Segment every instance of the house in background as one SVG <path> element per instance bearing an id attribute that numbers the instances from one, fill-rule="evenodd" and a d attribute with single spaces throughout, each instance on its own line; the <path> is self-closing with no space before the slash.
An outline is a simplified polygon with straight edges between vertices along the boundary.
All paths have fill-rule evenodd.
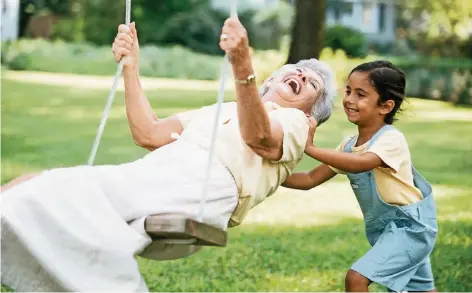
<path id="1" fill-rule="evenodd" d="M 18 38 L 19 30 L 19 0 L 0 0 L 1 19 L 0 26 L 1 37 L 1 41 L 10 40 L 15 40 Z"/>
<path id="2" fill-rule="evenodd" d="M 327 0 L 326 24 L 329 26 L 340 25 L 350 27 L 358 30 L 364 33 L 369 42 L 382 43 L 387 43 L 395 41 L 396 37 L 396 9 L 395 0 Z M 268 7 L 277 5 L 282 0 L 238 0 L 238 9 L 265 9 Z M 212 7 L 225 9 L 229 8 L 230 1 L 215 0 L 211 0 Z M 294 6 L 295 0 L 287 1 Z"/>
<path id="3" fill-rule="evenodd" d="M 387 43 L 395 41 L 396 37 L 396 11 L 395 0 L 372 1 L 366 0 L 328 0 L 326 23 L 328 26 L 337 25 L 342 25 L 356 29 L 364 33 L 368 41 L 378 43 Z"/>

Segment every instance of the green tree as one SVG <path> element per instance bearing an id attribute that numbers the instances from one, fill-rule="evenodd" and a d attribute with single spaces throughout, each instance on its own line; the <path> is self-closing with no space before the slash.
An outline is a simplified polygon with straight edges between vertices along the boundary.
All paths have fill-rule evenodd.
<path id="1" fill-rule="evenodd" d="M 472 36 L 470 31 L 470 27 L 472 20 L 472 1 L 468 0 L 401 0 L 399 3 L 400 12 L 399 23 L 399 27 L 403 28 L 402 31 L 410 42 L 421 52 L 427 55 L 448 56 L 456 57 L 467 56 L 472 57 L 472 52 L 467 52 L 467 42 Z"/>
<path id="2" fill-rule="evenodd" d="M 152 0 L 133 0 L 132 9 L 132 17 L 139 28 L 140 36 L 140 42 L 145 43 L 159 43 L 163 41 L 164 36 L 161 32 L 167 25 L 172 19 L 184 17 L 184 16 L 193 11 L 199 10 L 200 7 L 208 4 L 208 0 L 158 0 L 160 1 Z"/>

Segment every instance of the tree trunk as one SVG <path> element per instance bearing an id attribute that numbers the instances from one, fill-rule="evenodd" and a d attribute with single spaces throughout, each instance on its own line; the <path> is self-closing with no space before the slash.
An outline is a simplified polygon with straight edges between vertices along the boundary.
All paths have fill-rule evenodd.
<path id="1" fill-rule="evenodd" d="M 295 8 L 296 10 L 291 39 L 291 44 L 288 58 L 286 62 L 287 64 L 295 63 L 303 59 L 315 58 L 319 58 L 324 42 L 324 31 L 327 1 L 328 0 L 296 0 Z"/>
<path id="2" fill-rule="evenodd" d="M 35 9 L 33 10 L 35 10 L 39 7 L 32 1 L 20 1 L 19 14 L 19 29 L 18 36 L 19 38 L 24 37 L 26 37 L 28 24 L 31 18 L 34 14 L 34 11 L 31 11 L 27 9 L 29 5 L 33 5 Z"/>

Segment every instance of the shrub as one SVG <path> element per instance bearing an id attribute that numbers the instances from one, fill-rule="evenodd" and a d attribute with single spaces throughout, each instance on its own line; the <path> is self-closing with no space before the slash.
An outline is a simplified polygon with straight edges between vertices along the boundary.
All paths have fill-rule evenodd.
<path id="1" fill-rule="evenodd" d="M 283 37 L 288 35 L 292 32 L 290 31 L 294 13 L 294 9 L 292 5 L 284 2 L 279 2 L 279 4 L 270 8 L 263 9 L 256 11 L 249 24 L 248 25 L 249 29 L 248 33 L 250 37 L 250 42 L 253 47 L 258 50 L 280 50 L 281 48 Z"/>
<path id="2" fill-rule="evenodd" d="M 407 95 L 452 102 L 456 104 L 472 104 L 472 60 L 468 59 L 435 58 L 415 57 L 403 57 L 401 58 L 391 58 L 392 62 L 404 70 L 407 75 Z"/>
<path id="3" fill-rule="evenodd" d="M 155 43 L 166 44 L 178 44 L 201 53 L 218 55 L 222 56 L 224 53 L 219 47 L 219 39 L 223 23 L 228 16 L 228 12 L 212 9 L 206 6 L 202 5 L 193 10 L 179 13 L 175 15 L 165 23 L 154 33 Z M 272 9 L 259 11 L 246 10 L 239 13 L 238 17 L 245 27 L 247 31 L 251 46 L 258 50 L 262 50 L 279 49 L 282 37 L 289 32 L 289 27 L 287 19 L 291 17 L 290 10 L 285 9 L 287 4 L 281 4 Z"/>
<path id="4" fill-rule="evenodd" d="M 66 43 L 62 41 L 49 42 L 44 40 L 34 40 L 22 39 L 7 46 L 2 43 L 2 63 L 13 70 L 29 70 L 100 75 L 113 75 L 116 70 L 116 64 L 109 46 L 98 47 L 90 44 L 78 43 Z M 141 57 L 140 68 L 143 76 L 210 80 L 218 79 L 222 58 L 217 56 L 210 56 L 196 53 L 188 49 L 178 46 L 171 47 L 141 46 L 140 59 Z"/>
<path id="5" fill-rule="evenodd" d="M 201 53 L 222 55 L 224 54 L 218 45 L 222 24 L 224 21 L 224 16 L 222 12 L 212 10 L 210 11 L 203 7 L 194 11 L 189 11 L 177 14 L 169 21 L 163 25 L 161 29 L 158 32 L 156 37 L 159 41 L 159 43 L 172 44 L 176 44 L 184 46 Z"/>
<path id="6" fill-rule="evenodd" d="M 337 50 L 341 50 L 345 51 L 348 57 L 359 57 L 363 58 L 367 56 L 367 42 L 364 35 L 360 31 L 344 26 L 336 25 L 327 28 L 325 34 L 325 47 L 328 47 L 335 51 Z"/>
<path id="7" fill-rule="evenodd" d="M 85 23 L 83 18 L 62 18 L 58 20 L 57 24 L 53 26 L 53 30 L 52 37 L 53 40 L 61 40 L 69 42 L 81 42 L 85 40 L 85 36 L 83 30 Z"/>

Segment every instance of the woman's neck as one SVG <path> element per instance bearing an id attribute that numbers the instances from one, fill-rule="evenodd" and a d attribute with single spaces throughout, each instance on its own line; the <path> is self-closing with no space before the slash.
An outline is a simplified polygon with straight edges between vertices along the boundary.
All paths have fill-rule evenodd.
<path id="1" fill-rule="evenodd" d="M 357 141 L 356 146 L 359 146 L 364 144 L 372 138 L 372 136 L 384 126 L 387 124 L 383 123 L 379 124 L 381 125 L 376 124 L 372 125 L 366 125 L 358 126 L 358 137 Z"/>

